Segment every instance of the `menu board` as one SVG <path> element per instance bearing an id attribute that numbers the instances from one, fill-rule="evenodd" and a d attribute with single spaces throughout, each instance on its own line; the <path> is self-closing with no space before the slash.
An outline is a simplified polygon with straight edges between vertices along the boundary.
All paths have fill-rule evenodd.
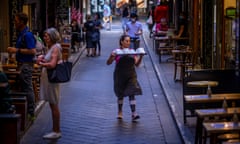
<path id="1" fill-rule="evenodd" d="M 60 0 L 57 5 L 56 13 L 58 20 L 62 22 L 64 24 L 68 24 L 69 22 L 69 13 L 68 2 L 65 0 Z"/>

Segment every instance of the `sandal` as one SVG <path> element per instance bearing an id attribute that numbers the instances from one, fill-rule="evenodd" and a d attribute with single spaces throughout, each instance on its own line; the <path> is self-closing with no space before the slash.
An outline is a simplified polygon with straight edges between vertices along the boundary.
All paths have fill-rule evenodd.
<path id="1" fill-rule="evenodd" d="M 121 120 L 122 119 L 123 119 L 122 113 L 120 113 L 122 112 L 118 113 L 117 119 Z"/>

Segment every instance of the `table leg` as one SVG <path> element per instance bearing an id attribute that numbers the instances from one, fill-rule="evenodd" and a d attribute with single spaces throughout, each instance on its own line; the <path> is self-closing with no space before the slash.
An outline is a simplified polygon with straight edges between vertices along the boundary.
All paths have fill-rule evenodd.
<path id="1" fill-rule="evenodd" d="M 155 38 L 153 36 L 152 40 L 153 44 L 153 50 L 155 50 Z"/>
<path id="2" fill-rule="evenodd" d="M 197 117 L 196 127 L 195 138 L 195 144 L 199 144 L 197 143 L 201 144 L 202 142 L 202 126 L 203 118 Z"/>
<path id="3" fill-rule="evenodd" d="M 161 63 L 161 50 L 159 53 L 159 63 Z"/>
<path id="4" fill-rule="evenodd" d="M 203 144 L 206 144 L 207 140 L 207 133 L 205 129 L 204 128 L 203 134 L 203 138 L 202 136 L 203 142 Z"/>
<path id="5" fill-rule="evenodd" d="M 217 142 L 217 134 L 210 134 L 210 144 L 216 144 Z"/>

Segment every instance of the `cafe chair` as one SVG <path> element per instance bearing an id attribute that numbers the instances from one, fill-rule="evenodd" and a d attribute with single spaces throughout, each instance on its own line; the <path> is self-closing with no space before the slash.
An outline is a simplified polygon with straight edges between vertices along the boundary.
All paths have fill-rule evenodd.
<path id="1" fill-rule="evenodd" d="M 174 61 L 173 59 L 174 67 L 174 79 L 175 81 L 182 80 L 184 74 L 183 74 L 185 67 L 184 59 L 183 58 L 182 53 L 178 52 L 180 53 L 173 53 L 173 57 Z M 187 49 L 187 46 L 185 45 L 176 45 L 178 46 L 174 47 L 174 50 L 180 50 L 178 51 L 185 50 Z M 178 80 L 177 77 L 177 73 L 179 73 L 180 78 Z"/>

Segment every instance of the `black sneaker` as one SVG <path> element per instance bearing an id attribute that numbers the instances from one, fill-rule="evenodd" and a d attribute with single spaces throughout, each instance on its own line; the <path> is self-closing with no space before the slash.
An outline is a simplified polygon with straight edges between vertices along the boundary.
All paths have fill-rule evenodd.
<path id="1" fill-rule="evenodd" d="M 135 115 L 135 117 L 133 114 L 132 119 L 133 122 L 141 118 L 140 117 L 139 115 Z"/>

